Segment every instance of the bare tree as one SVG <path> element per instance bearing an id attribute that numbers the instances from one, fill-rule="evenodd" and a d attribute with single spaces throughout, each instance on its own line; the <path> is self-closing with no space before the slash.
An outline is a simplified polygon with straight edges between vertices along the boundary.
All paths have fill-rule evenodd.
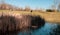
<path id="1" fill-rule="evenodd" d="M 25 9 L 25 11 L 30 11 L 30 7 L 28 6 L 26 6 Z"/>
<path id="2" fill-rule="evenodd" d="M 60 10 L 60 0 L 54 0 L 55 11 L 58 10 Z"/>
<path id="3" fill-rule="evenodd" d="M 60 11 L 60 3 L 58 6 L 58 11 Z"/>

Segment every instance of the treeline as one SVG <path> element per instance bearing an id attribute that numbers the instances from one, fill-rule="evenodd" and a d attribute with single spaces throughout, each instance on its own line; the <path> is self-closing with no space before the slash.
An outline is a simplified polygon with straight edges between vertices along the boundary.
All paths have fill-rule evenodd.
<path id="1" fill-rule="evenodd" d="M 0 4 L 0 10 L 7 10 L 18 11 L 31 11 L 32 9 L 28 6 L 27 5 L 24 9 L 22 8 L 17 7 L 12 5 L 6 4 Z M 40 9 L 36 9 L 33 11 L 42 11 Z"/>
<path id="2" fill-rule="evenodd" d="M 40 9 L 37 8 L 33 10 L 34 9 L 32 9 L 28 6 L 27 5 L 24 9 L 22 8 L 17 7 L 12 5 L 6 4 L 0 4 L 0 10 L 6 10 L 17 11 L 32 11 L 30 12 L 34 11 L 43 12 L 41 11 L 52 12 L 56 12 L 60 10 L 47 9 L 46 10 Z"/>

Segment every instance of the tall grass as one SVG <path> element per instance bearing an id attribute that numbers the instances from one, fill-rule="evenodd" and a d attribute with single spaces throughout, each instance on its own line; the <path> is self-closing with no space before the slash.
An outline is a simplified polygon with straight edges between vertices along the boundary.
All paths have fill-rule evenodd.
<path id="1" fill-rule="evenodd" d="M 12 33 L 15 32 L 15 33 L 21 31 L 19 32 L 24 32 L 31 33 L 31 30 L 36 30 L 45 24 L 44 18 L 43 20 L 40 16 L 25 15 L 20 15 L 20 17 L 11 16 L 7 15 L 1 15 L 0 18 L 0 34 L 8 34 L 12 32 Z M 35 27 L 34 28 L 34 26 L 35 26 Z"/>

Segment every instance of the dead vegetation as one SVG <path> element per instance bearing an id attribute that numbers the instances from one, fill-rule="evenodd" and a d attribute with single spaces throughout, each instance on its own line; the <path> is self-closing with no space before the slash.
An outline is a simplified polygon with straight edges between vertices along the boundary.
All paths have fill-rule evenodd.
<path id="1" fill-rule="evenodd" d="M 24 32 L 28 32 L 32 33 L 30 31 L 34 29 L 37 29 L 44 25 L 45 23 L 44 19 L 40 18 L 42 17 L 37 16 L 25 15 L 20 15 L 21 17 L 20 18 L 12 16 L 6 16 L 8 15 L 2 16 L 4 15 L 0 16 L 0 34 L 3 33 L 1 34 L 5 33 L 4 34 L 12 32 L 19 32 L 17 31 Z M 35 26 L 35 27 L 34 28 L 34 26 Z"/>

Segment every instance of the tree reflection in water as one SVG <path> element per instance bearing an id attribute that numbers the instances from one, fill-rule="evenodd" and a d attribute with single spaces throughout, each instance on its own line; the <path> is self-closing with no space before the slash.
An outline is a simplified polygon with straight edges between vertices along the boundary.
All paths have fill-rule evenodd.
<path id="1" fill-rule="evenodd" d="M 51 35 L 60 35 L 60 24 L 57 24 L 57 28 L 53 29 L 52 33 L 51 31 L 50 34 Z"/>

